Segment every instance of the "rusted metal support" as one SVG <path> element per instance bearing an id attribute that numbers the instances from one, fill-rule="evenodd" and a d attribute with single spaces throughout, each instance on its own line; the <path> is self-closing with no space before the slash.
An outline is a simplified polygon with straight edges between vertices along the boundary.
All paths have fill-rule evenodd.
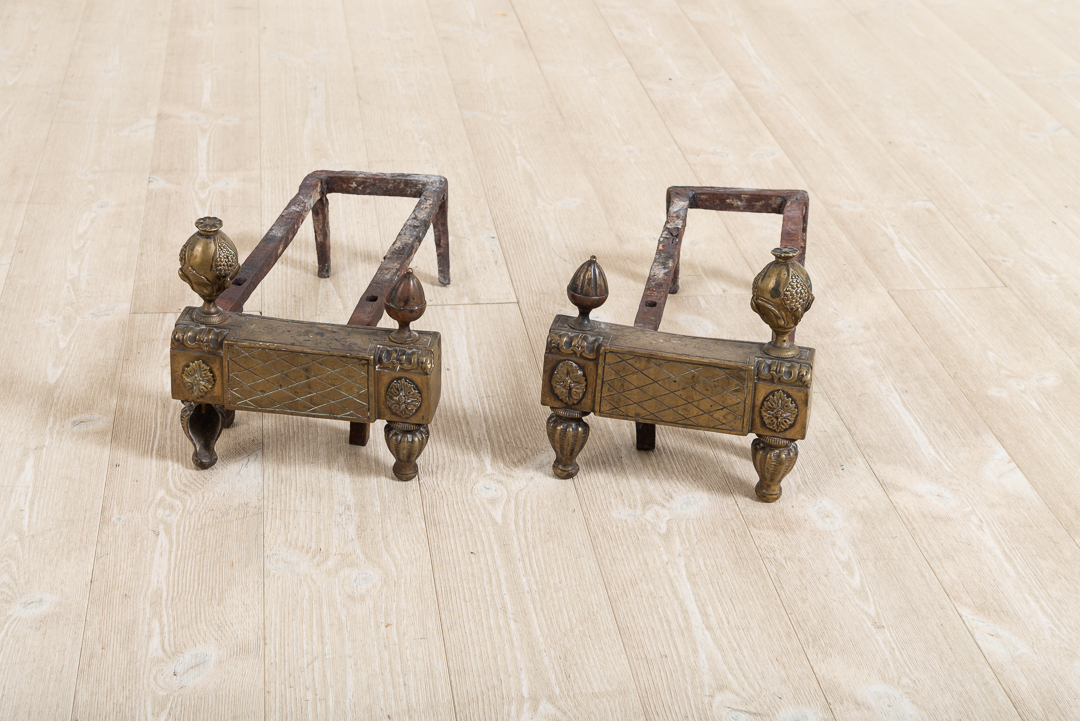
<path id="1" fill-rule="evenodd" d="M 668 189 L 666 198 L 668 214 L 634 323 L 635 327 L 658 330 L 669 293 L 678 293 L 681 245 L 689 209 L 782 214 L 781 245 L 798 249 L 796 262 L 804 264 L 808 213 L 808 196 L 804 190 L 765 190 L 675 186 Z M 654 424 L 637 422 L 635 426 L 636 446 L 637 450 L 652 450 L 655 446 L 656 430 Z"/>

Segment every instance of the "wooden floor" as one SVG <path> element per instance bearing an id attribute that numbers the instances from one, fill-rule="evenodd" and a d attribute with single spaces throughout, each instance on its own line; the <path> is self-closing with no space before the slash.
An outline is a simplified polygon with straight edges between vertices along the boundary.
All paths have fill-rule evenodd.
<path id="1" fill-rule="evenodd" d="M 0 503 L 0 719 L 854 719 L 1080 719 L 1080 57 L 1080 3 L 1057 0 L 6 0 L 0 4 Z M 168 387 L 168 337 L 177 312 L 197 299 L 176 277 L 176 253 L 199 216 L 215 214 L 246 255 L 312 169 L 440 173 L 449 179 L 453 285 L 440 287 L 430 240 L 414 261 L 430 305 L 419 326 L 444 333 L 444 394 L 417 482 L 394 482 L 379 428 L 367 449 L 347 446 L 345 424 L 243 413 L 221 440 L 215 468 L 195 471 Z M 601 319 L 631 323 L 663 222 L 667 185 L 807 188 L 811 197 L 808 265 L 818 298 L 798 334 L 819 352 L 814 416 L 779 503 L 757 502 L 747 439 L 661 428 L 655 453 L 635 452 L 629 423 L 597 419 L 575 480 L 554 479 L 539 398 L 539 354 L 552 315 L 570 310 L 563 290 L 576 265 L 596 253 L 612 285 Z M 691 213 L 679 294 L 668 303 L 665 331 L 764 340 L 768 331 L 748 307 L 750 282 L 779 238 L 780 217 Z M 413 202 L 335 197 L 335 277 L 318 280 L 310 225 L 247 306 L 266 315 L 344 322 Z"/>

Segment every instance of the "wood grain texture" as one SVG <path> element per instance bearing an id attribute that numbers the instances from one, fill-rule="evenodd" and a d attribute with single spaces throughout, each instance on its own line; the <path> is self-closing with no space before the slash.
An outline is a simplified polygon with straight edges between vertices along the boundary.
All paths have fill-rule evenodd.
<path id="1" fill-rule="evenodd" d="M 0 608 L 6 609 L 0 635 L 0 692 L 7 718 L 57 718 L 70 714 L 95 551 L 95 540 L 110 449 L 134 267 L 137 232 L 141 221 L 143 176 L 149 167 L 152 133 L 126 132 L 154 111 L 160 84 L 168 6 L 160 3 L 88 2 L 59 95 L 60 101 L 40 159 L 39 182 L 34 187 L 0 301 L 0 331 L 7 340 L 0 349 L 5 396 L 4 441 L 0 446 L 4 479 L 1 484 Z M 137 33 L 138 40 L 120 41 Z"/>
<path id="2" fill-rule="evenodd" d="M 265 577 L 266 713 L 268 718 L 438 718 L 454 715 L 418 487 L 392 480 L 386 459 L 389 455 L 377 434 L 366 449 L 347 445 L 347 424 L 269 415 L 263 419 L 266 448 L 264 573 Z M 269 227 L 307 173 L 316 169 L 368 169 L 342 4 L 331 0 L 313 0 L 284 8 L 261 6 L 262 227 Z M 415 201 L 410 201 L 393 228 L 380 227 L 373 200 L 337 195 L 330 197 L 332 278 L 318 279 L 310 220 L 262 286 L 266 313 L 276 316 L 343 323 Z M 424 247 L 417 258 L 428 254 L 434 276 L 434 249 Z"/>
<path id="3" fill-rule="evenodd" d="M 367 156 L 341 0 L 307 0 L 297 3 L 260 5 L 260 35 L 261 229 L 268 229 L 291 199 L 305 176 L 314 169 L 367 169 Z M 329 279 L 318 279 L 311 219 L 307 219 L 290 248 L 260 286 L 264 296 L 263 309 L 267 314 L 278 317 L 345 323 L 400 227 L 380 228 L 373 199 L 334 195 L 329 199 L 332 273 Z M 433 249 L 422 248 L 430 254 L 430 268 L 435 269 Z"/>
<path id="4" fill-rule="evenodd" d="M 438 604 L 419 485 L 395 480 L 390 471 L 392 460 L 377 426 L 367 447 L 349 446 L 345 424 L 285 416 L 265 425 L 265 541 L 262 563 L 265 570 L 266 718 L 452 718 L 454 714 Z M 432 477 L 428 454 L 421 456 L 421 482 Z M 258 422 L 259 415 L 238 414 L 242 422 Z"/>
<path id="5" fill-rule="evenodd" d="M 893 704 L 923 711 L 941 710 L 940 693 L 954 685 L 977 676 L 980 680 L 975 691 L 951 705 L 951 712 L 954 716 L 977 718 L 990 714 L 1006 714 L 1007 718 L 1015 713 L 1004 694 L 995 691 L 997 685 L 977 646 L 973 643 L 967 631 L 954 614 L 949 613 L 948 598 L 934 578 L 930 567 L 926 565 L 916 545 L 909 540 L 906 549 L 907 562 L 900 561 L 893 564 L 882 564 L 883 568 L 873 568 L 877 564 L 867 561 L 864 572 L 870 585 L 877 593 L 875 598 L 879 598 L 880 612 L 896 621 L 887 625 L 873 619 L 863 626 L 863 634 L 854 633 L 848 652 L 838 663 L 830 668 L 826 660 L 835 655 L 829 644 L 816 643 L 815 634 L 824 619 L 819 616 L 811 618 L 799 617 L 795 629 L 804 644 L 810 643 L 807 653 L 813 662 L 817 677 L 824 687 L 827 682 L 829 706 L 834 713 L 839 709 L 855 718 L 875 713 Z M 709 138 L 739 138 L 730 145 L 739 143 L 752 148 L 770 147 L 772 140 L 745 102 L 738 98 L 736 92 L 729 96 L 721 112 L 709 113 L 709 109 L 703 108 L 670 107 L 664 103 L 662 94 L 652 98 L 652 103 L 637 98 L 637 115 L 649 115 L 650 107 L 663 108 L 669 112 L 658 111 L 677 126 L 677 138 L 691 147 L 698 146 Z M 674 308 L 685 308 L 688 304 L 697 312 L 680 328 L 684 315 L 678 314 L 665 327 L 669 330 L 680 330 L 695 334 L 735 337 L 762 337 L 768 333 L 746 308 L 748 283 L 739 295 L 731 293 L 719 298 L 697 299 L 676 296 Z M 636 67 L 641 63 L 647 66 L 637 71 L 639 77 L 649 78 L 648 65 L 652 56 L 653 67 L 662 68 L 664 80 L 681 71 L 696 47 L 698 59 L 709 63 L 708 53 L 696 38 L 691 27 L 685 24 L 673 30 L 649 24 L 647 28 L 637 27 L 641 35 L 651 38 L 653 48 L 678 48 L 678 56 L 685 62 L 681 64 L 669 58 L 656 58 L 657 51 L 645 46 L 623 48 L 627 58 L 632 58 L 630 65 Z M 600 57 L 583 64 L 592 67 L 607 67 L 618 66 L 614 59 L 621 49 L 613 43 L 594 37 L 586 44 L 583 28 L 593 27 L 602 22 L 589 18 L 588 11 L 579 8 L 577 15 L 581 29 L 576 30 L 564 20 L 569 13 L 557 12 L 558 24 L 547 16 L 537 15 L 533 25 L 526 22 L 525 27 L 538 54 L 544 53 L 535 37 L 541 35 L 558 35 L 569 44 L 557 48 L 568 54 L 571 46 L 585 48 L 582 53 Z M 748 456 L 745 441 L 729 441 L 706 438 L 694 444 L 703 448 L 726 446 L 715 465 L 701 462 L 690 464 L 697 469 L 721 468 L 726 470 L 721 475 L 726 480 L 733 477 L 741 480 L 742 493 L 736 493 L 736 498 L 745 499 L 740 505 L 747 505 L 746 513 L 752 513 L 760 504 L 750 501 L 753 473 L 749 464 L 744 459 L 741 466 L 733 458 L 737 447 L 741 449 L 740 457 Z M 647 508 L 664 521 L 655 529 L 664 534 L 668 512 L 678 519 L 679 514 L 673 508 L 682 509 L 683 504 L 670 500 L 672 478 L 692 477 L 698 486 L 713 474 L 704 473 L 700 476 L 686 468 L 657 474 L 657 479 L 652 483 L 638 482 L 638 494 L 657 496 L 662 500 L 651 505 L 639 499 L 630 502 L 632 508 L 635 502 L 643 507 L 637 514 L 648 514 Z M 731 214 L 721 216 L 725 222 L 732 221 L 733 235 L 741 239 L 740 245 L 747 258 L 753 258 L 756 244 L 758 258 L 773 244 L 778 233 L 778 219 L 769 219 L 763 222 L 758 216 L 750 219 Z M 601 105 L 621 117 L 632 112 L 632 106 L 624 105 L 626 98 L 634 97 L 633 88 L 638 84 L 633 76 L 624 75 L 621 83 L 612 77 L 593 93 L 592 107 L 585 104 L 585 93 L 574 98 L 583 115 L 591 108 L 595 117 Z M 953 678 L 950 682 L 940 677 L 935 688 L 927 687 L 920 674 L 913 672 L 932 660 L 946 648 L 965 655 L 969 662 L 962 664 L 966 672 L 962 677 L 946 671 Z M 852 497 L 841 496 L 839 501 L 831 497 L 809 502 L 810 508 L 799 522 L 818 531 L 821 524 L 827 526 L 833 522 L 835 532 L 847 524 L 838 517 L 823 519 L 830 513 L 841 514 L 841 504 L 854 502 L 860 496 L 852 493 Z M 785 589 L 788 594 L 804 594 L 811 590 L 803 585 L 817 576 L 814 571 L 805 567 L 805 559 L 816 557 L 815 553 L 797 553 L 798 562 L 780 562 L 784 555 L 777 549 L 767 560 L 765 566 L 771 570 L 777 565 L 781 565 L 780 572 L 794 574 L 799 580 L 786 579 L 789 585 Z M 901 536 L 907 536 L 902 523 L 895 513 L 870 470 L 863 468 L 861 476 L 877 491 L 872 497 L 876 498 L 877 508 L 861 506 L 861 515 L 879 518 L 881 523 L 891 527 Z M 939 637 L 943 630 L 950 640 L 936 648 L 921 649 L 921 657 L 911 657 L 901 662 L 894 652 L 882 654 L 882 648 L 897 648 L 897 643 L 888 639 L 889 634 L 908 634 L 910 638 Z M 833 225 L 831 212 L 822 212 L 820 208 L 811 214 L 816 232 L 814 238 L 823 237 L 830 238 L 824 246 L 815 246 L 810 255 L 811 271 L 817 266 L 820 254 L 830 255 L 837 251 L 838 238 L 844 235 Z M 804 187 L 805 181 L 794 172 L 786 158 L 781 155 L 773 155 L 769 160 L 769 172 L 765 173 L 768 183 L 773 187 Z M 732 522 L 716 521 L 711 523 L 702 518 L 699 526 L 687 519 L 687 531 L 696 541 L 695 546 L 707 546 L 712 549 L 711 553 L 721 553 L 721 539 L 708 538 L 708 528 L 728 528 Z M 844 610 L 834 594 L 831 598 L 830 611 L 836 614 L 830 621 L 836 629 L 850 628 L 852 619 L 866 614 L 865 598 Z M 619 488 L 604 488 L 596 494 L 597 503 L 606 511 L 589 516 L 605 520 L 619 516 L 620 510 L 612 507 L 614 497 L 624 500 L 625 496 L 619 493 Z M 708 495 L 692 492 L 683 487 L 685 495 L 680 501 L 693 505 L 688 499 L 697 499 L 704 508 L 700 512 L 695 508 L 687 515 L 692 519 L 700 514 L 706 516 L 716 512 L 710 507 Z M 717 162 L 707 162 L 713 158 L 693 158 L 701 168 L 699 177 L 722 176 L 726 166 Z M 641 621 L 642 612 L 638 611 L 620 614 L 621 626 L 629 644 L 636 643 L 631 623 Z M 867 534 L 860 539 L 863 544 L 856 544 L 848 553 L 857 556 L 874 556 L 877 539 Z M 681 16 L 677 7 L 669 5 L 651 10 L 637 10 L 637 16 L 646 15 L 650 18 Z M 759 669 L 749 675 L 767 673 L 769 666 L 767 662 L 768 654 L 763 654 L 764 658 L 752 660 L 744 655 L 740 660 L 744 669 Z M 614 549 L 626 546 L 624 542 L 611 544 L 608 548 L 598 543 L 598 552 L 601 559 L 607 560 L 619 556 Z M 634 464 L 643 463 L 641 457 L 650 454 L 637 454 L 627 450 L 624 444 L 623 451 L 629 455 L 626 470 L 621 475 L 636 477 L 630 470 Z M 823 458 L 820 468 L 833 469 L 849 465 L 855 475 L 859 475 L 857 467 L 839 458 L 831 461 Z M 918 612 L 911 613 L 911 588 L 922 588 L 925 595 Z M 613 144 L 602 142 L 603 133 L 595 133 L 596 154 L 614 152 Z M 553 87 L 575 82 L 572 75 L 570 80 L 549 73 L 545 64 L 545 73 Z M 668 429 L 659 429 L 665 443 L 678 443 L 679 437 L 692 434 L 679 434 Z M 718 574 L 714 572 L 694 581 L 691 585 L 700 592 L 709 585 L 705 578 L 715 578 Z M 716 76 L 705 78 L 698 76 L 686 80 L 688 86 L 697 87 L 709 79 L 716 85 Z M 758 599 L 759 609 L 764 608 L 766 595 L 760 589 L 748 591 L 751 598 Z M 766 539 L 776 543 L 777 533 L 761 525 L 756 528 Z M 625 40 L 626 33 L 622 27 L 610 22 L 615 40 Z M 671 672 L 669 677 L 698 680 L 696 675 L 684 669 L 682 673 Z M 706 213 L 698 211 L 692 214 L 687 226 L 693 228 Z M 906 566 L 910 575 L 902 580 L 895 574 L 897 566 Z M 680 443 L 669 453 L 676 458 L 687 455 Z M 740 608 L 740 612 L 726 614 L 744 618 L 753 616 L 753 611 Z M 634 12 L 625 5 L 618 5 L 613 15 L 626 14 Z M 782 594 L 786 606 L 803 606 L 801 602 L 796 604 L 791 596 Z M 767 713 L 758 707 L 761 701 L 740 707 Z M 743 583 L 754 576 L 749 569 L 740 573 Z M 662 698 L 665 694 L 654 688 L 647 698 Z M 770 515 L 763 509 L 757 516 L 759 524 Z M 646 677 L 668 677 L 670 674 L 639 674 L 639 678 Z M 677 588 L 679 584 L 677 579 L 670 579 L 666 587 Z M 666 604 L 669 616 L 672 608 L 679 608 L 679 603 Z M 912 644 L 904 644 L 907 653 L 916 653 Z M 553 51 L 547 59 L 554 63 L 559 53 Z M 696 129 L 710 125 L 709 132 L 699 134 Z M 646 628 L 655 627 L 655 618 L 642 625 Z M 615 600 L 614 604 L 617 610 L 630 611 Z M 854 441 L 849 441 L 848 458 L 855 448 Z M 653 77 L 653 89 L 664 82 Z M 864 679 L 862 683 L 852 684 L 851 679 L 860 677 Z M 613 593 L 613 599 L 633 595 Z M 822 680 L 822 672 L 825 668 L 832 672 Z M 693 698 L 710 697 L 707 693 L 695 694 Z M 618 142 L 633 142 L 633 138 L 620 138 Z M 649 557 L 656 551 L 634 554 Z M 715 73 L 718 69 L 712 59 L 711 71 Z M 826 559 L 831 556 L 822 549 L 821 556 Z M 694 656 L 684 651 L 676 657 Z M 790 650 L 780 654 L 790 659 Z M 928 621 L 928 626 L 920 630 L 919 625 Z M 835 427 L 842 427 L 838 419 L 834 419 Z M 727 531 L 724 535 L 725 541 L 733 534 Z M 853 652 L 852 647 L 857 647 L 863 644 L 858 652 Z M 725 182 L 721 184 L 738 185 L 738 182 Z M 860 589 L 861 593 L 874 593 L 866 589 Z M 722 324 L 717 323 L 714 318 L 724 319 Z M 864 550 L 860 553 L 858 545 L 863 545 Z M 909 670 L 897 674 L 903 667 Z M 778 714 L 779 709 L 773 709 L 771 713 Z M 692 665 L 695 669 L 706 664 Z M 640 139 L 636 143 L 644 145 L 644 141 Z M 695 305 L 694 300 L 699 300 L 701 305 Z M 890 659 L 882 665 L 883 658 Z M 819 566 L 816 573 L 823 573 Z M 865 500 L 867 491 L 861 494 Z M 612 9 L 604 6 L 605 12 Z M 561 32 L 552 32 L 557 27 Z M 627 618 L 634 620 L 622 623 Z M 671 34 L 665 37 L 665 30 Z M 597 421 L 596 426 L 605 421 Z M 706 609 L 713 604 L 705 604 Z M 671 522 L 680 528 L 676 521 Z M 875 577 L 876 582 L 868 580 Z M 763 235 L 761 226 L 765 226 Z M 654 594 L 642 594 L 647 597 Z"/>
<path id="6" fill-rule="evenodd" d="M 1070 595 L 1072 582 L 1049 573 L 1052 566 L 1073 567 L 1077 547 L 1054 515 L 889 297 L 876 292 L 864 273 L 848 260 L 853 254 L 827 250 L 809 265 L 816 286 L 831 289 L 827 308 L 816 302 L 813 311 L 828 318 L 800 328 L 801 342 L 840 349 L 837 366 L 824 366 L 817 377 L 954 605 L 1023 717 L 1067 716 L 1074 700 L 1059 693 L 1052 679 L 1072 673 L 1063 658 L 1031 653 L 1046 627 L 1037 620 L 1047 612 L 1042 602 L 990 579 L 1031 572 L 1030 580 L 1057 587 L 1048 594 L 1062 599 Z M 751 41 L 738 47 L 721 45 L 719 35 L 700 33 L 735 78 L 775 67 L 790 71 L 807 63 L 793 52 L 769 54 L 767 67 L 745 57 L 762 49 L 756 39 L 791 32 L 776 16 L 756 18 L 753 10 L 739 9 L 739 33 Z M 831 238 L 828 218 L 816 217 L 818 233 Z M 1053 615 L 1066 613 L 1063 606 L 1054 606 Z"/>
<path id="7" fill-rule="evenodd" d="M 926 76 L 921 93 L 935 98 L 939 106 L 950 110 L 948 117 L 983 116 L 986 122 L 965 124 L 963 131 L 985 145 L 999 161 L 1012 168 L 1018 179 L 1040 197 L 1050 210 L 1076 232 L 1080 229 L 1080 219 L 1074 200 L 1080 187 L 1080 172 L 1068 158 L 1080 152 L 1080 138 L 1064 129 L 1060 121 L 1007 78 L 992 62 L 969 45 L 921 2 L 912 2 L 903 7 L 885 7 L 861 0 L 841 0 L 844 7 L 856 18 L 871 40 L 893 49 L 899 62 L 893 64 L 891 76 Z M 950 73 L 935 72 L 944 63 L 949 63 Z"/>
<path id="8" fill-rule="evenodd" d="M 132 304 L 133 312 L 177 312 L 198 302 L 186 285 L 175 282 L 176 272 L 172 258 L 186 239 L 195 232 L 194 220 L 208 215 L 219 216 L 243 259 L 262 236 L 260 205 L 259 5 L 217 0 L 176 0 L 172 6 L 160 107 L 154 123 L 154 154 L 146 191 L 146 206 L 139 250 L 138 272 Z M 259 310 L 259 291 L 245 306 L 250 312 Z"/>
<path id="9" fill-rule="evenodd" d="M 458 329 L 443 336 L 446 359 L 442 405 L 431 427 L 431 440 L 421 460 L 420 487 L 446 643 L 447 656 L 458 718 L 552 718 L 641 719 L 643 690 L 636 687 L 574 485 L 551 476 L 551 452 L 543 430 L 546 414 L 530 392 L 538 380 L 537 366 L 529 360 L 536 345 L 526 336 L 517 307 L 502 304 L 485 306 L 452 306 L 429 309 L 423 320 L 435 327 Z"/>
<path id="10" fill-rule="evenodd" d="M 452 285 L 430 295 L 432 304 L 512 302 L 516 299 L 479 175 L 427 7 L 423 0 L 387 3 L 374 0 L 344 3 L 367 148 L 368 170 L 380 172 L 412 172 L 444 175 L 448 180 Z M 402 224 L 415 200 L 376 200 L 376 211 L 385 233 Z M 423 283 L 437 284 L 432 258 L 434 246 L 429 236 L 415 263 Z"/>
<path id="11" fill-rule="evenodd" d="M 190 460 L 192 447 L 180 426 L 180 404 L 161 391 L 170 384 L 169 350 L 160 340 L 171 332 L 175 315 L 133 315 L 129 324 L 114 432 L 95 554 L 94 575 L 79 666 L 79 682 L 72 717 L 79 719 L 132 718 L 249 718 L 263 713 L 263 479 L 261 417 L 249 414 L 223 434 L 217 448 L 219 463 L 208 471 L 197 470 Z"/>
<path id="12" fill-rule="evenodd" d="M 1039 105 L 1075 137 L 1080 131 L 1080 60 L 1070 53 L 1071 47 L 1062 48 L 1055 40 L 1055 30 L 1076 31 L 1060 21 L 1048 25 L 1041 21 L 1030 5 L 1017 7 L 1010 3 L 991 1 L 983 3 L 932 0 L 923 3 L 953 32 Z M 1042 129 L 1043 133 L 1049 132 L 1056 137 L 1061 133 L 1052 125 Z M 1028 133 L 1040 133 L 1039 129 L 1028 128 Z"/>
<path id="13" fill-rule="evenodd" d="M 1078 591 L 1080 500 L 1073 483 L 1080 289 L 1076 286 L 1079 8 L 1056 0 L 902 0 L 586 0 L 300 0 L 10 0 L 0 4 L 0 350 L 0 718 L 412 718 L 1031 719 L 1071 719 L 1080 714 Z M 343 423 L 242 414 L 220 440 L 218 466 L 196 472 L 165 382 L 168 334 L 176 310 L 196 299 L 175 276 L 175 254 L 200 214 L 217 214 L 244 254 L 271 224 L 308 172 L 324 167 L 448 176 L 454 284 L 440 287 L 430 241 L 414 260 L 430 307 L 417 326 L 443 332 L 444 392 L 416 482 L 395 482 L 378 426 L 368 448 L 348 447 Z M 757 503 L 747 439 L 660 428 L 655 452 L 633 451 L 630 424 L 589 417 L 593 432 L 573 481 L 555 480 L 536 391 L 541 345 L 575 267 L 596 253 L 613 291 L 599 318 L 631 322 L 664 219 L 664 189 L 672 183 L 807 189 L 811 195 L 809 268 L 818 298 L 799 330 L 799 342 L 819 348 L 814 419 L 779 503 Z M 333 276 L 318 280 L 310 224 L 250 301 L 251 313 L 344 322 L 415 201 L 334 196 L 330 202 Z M 669 300 L 664 331 L 765 340 L 767 331 L 748 309 L 749 283 L 777 242 L 780 218 L 693 211 L 688 218 L 681 292 Z"/>
<path id="14" fill-rule="evenodd" d="M 15 251 L 27 204 L 31 195 L 58 98 L 58 91 L 66 71 L 82 15 L 83 2 L 8 2 L 0 10 L 0 109 L 0 142 L 6 150 L 0 157 L 0 179 L 3 183 L 4 200 L 0 202 L 0 292 Z"/>
<path id="15" fill-rule="evenodd" d="M 540 344 L 554 309 L 570 309 L 564 288 L 575 268 L 591 254 L 590 246 L 612 248 L 610 256 L 602 259 L 610 278 L 632 278 L 631 286 L 643 284 L 653 247 L 646 243 L 645 250 L 619 246 L 588 177 L 587 167 L 565 136 L 565 127 L 509 2 L 478 7 L 445 0 L 436 0 L 428 4 L 469 142 L 475 155 L 480 176 L 526 326 L 535 343 Z M 613 297 L 608 303 L 633 308 L 637 299 Z"/>
<path id="16" fill-rule="evenodd" d="M 803 88 L 821 87 L 832 96 L 837 112 L 850 111 L 882 144 L 964 237 L 976 243 L 980 255 L 1000 279 L 1032 302 L 1052 295 L 1065 314 L 1079 313 L 1075 286 L 1064 281 L 1054 254 L 1046 252 L 1049 244 L 1075 247 L 1078 237 L 1068 228 L 1068 209 L 1029 187 L 1021 164 L 998 150 L 999 144 L 971 134 L 966 118 L 995 113 L 996 104 L 941 113 L 954 94 L 936 93 L 937 86 L 928 80 L 949 74 L 910 70 L 902 52 L 894 52 L 878 38 L 872 36 L 847 9 L 834 3 L 760 5 L 744 10 L 732 5 L 718 11 L 713 3 L 693 1 L 681 4 L 690 15 L 698 14 L 702 37 L 769 125 L 800 123 L 797 116 L 786 110 L 766 111 L 769 77 L 776 77 L 791 96 L 791 108 L 812 102 Z M 822 41 L 821 27 L 829 27 L 828 40 Z M 951 287 L 974 287 L 959 281 Z"/>

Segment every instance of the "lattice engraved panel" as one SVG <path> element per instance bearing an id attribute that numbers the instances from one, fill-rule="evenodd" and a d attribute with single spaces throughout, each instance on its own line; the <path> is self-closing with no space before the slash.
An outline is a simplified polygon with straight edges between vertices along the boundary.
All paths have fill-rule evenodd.
<path id="1" fill-rule="evenodd" d="M 750 392 L 750 368 L 744 367 L 694 364 L 675 359 L 609 351 L 605 355 L 600 396 L 599 413 L 603 415 L 641 421 L 691 427 L 729 433 L 744 434 L 748 431 L 748 408 Z"/>
<path id="2" fill-rule="evenodd" d="M 352 420 L 369 420 L 369 360 L 364 358 L 353 358 L 264 348 L 259 346 L 237 343 L 226 345 L 229 407 Z"/>

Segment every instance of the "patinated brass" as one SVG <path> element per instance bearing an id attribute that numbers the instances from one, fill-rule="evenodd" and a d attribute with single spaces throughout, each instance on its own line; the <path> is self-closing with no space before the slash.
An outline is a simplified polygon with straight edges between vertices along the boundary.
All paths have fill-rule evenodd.
<path id="1" fill-rule="evenodd" d="M 225 321 L 224 313 L 216 303 L 217 298 L 230 287 L 240 268 L 236 247 L 228 236 L 221 231 L 222 221 L 213 217 L 204 217 L 196 221 L 197 232 L 190 237 L 182 247 L 179 256 L 179 276 L 203 299 L 203 306 L 195 311 L 200 322 L 211 326 Z"/>
<path id="2" fill-rule="evenodd" d="M 202 218 L 180 253 L 180 276 L 202 297 L 203 306 L 185 308 L 174 326 L 171 343 L 172 397 L 183 402 L 180 423 L 194 446 L 193 461 L 198 468 L 208 468 L 218 461 L 214 446 L 223 429 L 229 427 L 237 410 L 290 414 L 350 421 L 350 442 L 365 446 L 371 421 L 386 420 L 385 441 L 395 459 L 394 476 L 409 481 L 418 474 L 417 459 L 425 447 L 441 390 L 441 341 L 439 333 L 413 330 L 410 324 L 421 318 L 426 307 L 423 285 L 407 267 L 429 227 L 434 224 L 440 282 L 449 284 L 446 180 L 438 176 L 385 175 L 342 171 L 318 171 L 307 176 L 298 193 L 241 267 L 236 261 L 236 250 L 217 218 Z M 244 314 L 241 307 L 293 238 L 309 211 L 313 214 L 320 278 L 330 275 L 327 194 L 332 192 L 419 197 L 419 202 L 381 265 L 347 325 L 287 320 Z M 384 310 L 398 323 L 398 329 L 375 328 Z"/>
<path id="3" fill-rule="evenodd" d="M 812 283 L 802 264 L 805 258 L 808 198 L 805 192 L 714 188 L 673 187 L 668 190 L 668 216 L 633 327 L 595 321 L 589 315 L 608 298 L 608 282 L 594 255 L 577 269 L 566 292 L 579 311 L 578 317 L 556 316 L 546 340 L 540 403 L 553 409 L 547 423 L 548 437 L 557 456 L 552 469 L 559 478 L 571 478 L 580 470 L 576 460 L 589 438 L 588 414 L 636 422 L 637 449 L 650 451 L 655 445 L 656 424 L 738 435 L 756 434 L 750 453 L 759 478 L 755 493 L 766 503 L 780 498 L 782 479 L 793 469 L 799 453 L 795 441 L 805 438 L 811 403 L 815 350 L 794 345 L 794 330 L 813 302 Z M 783 214 L 781 246 L 772 251 L 774 258 L 753 280 L 751 306 L 773 331 L 767 343 L 702 338 L 660 332 L 658 328 L 669 293 L 677 292 L 680 251 L 687 215 L 690 208 Z"/>

